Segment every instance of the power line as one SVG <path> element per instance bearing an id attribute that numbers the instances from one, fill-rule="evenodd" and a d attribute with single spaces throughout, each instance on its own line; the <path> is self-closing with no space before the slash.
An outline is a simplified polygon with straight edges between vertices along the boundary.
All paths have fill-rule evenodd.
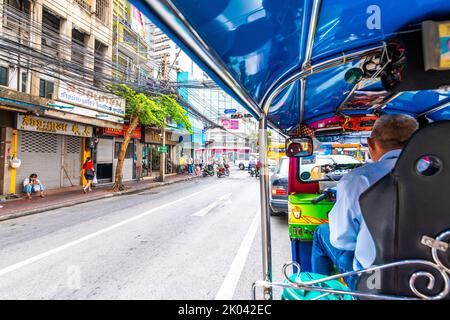
<path id="1" fill-rule="evenodd" d="M 210 125 L 220 126 L 205 115 L 219 114 L 220 109 L 219 103 L 215 109 L 211 99 L 207 100 L 200 94 L 198 90 L 217 88 L 213 81 L 188 80 L 180 83 L 175 75 L 169 71 L 167 80 L 158 80 L 150 76 L 140 77 L 140 67 L 144 64 L 156 70 L 162 65 L 156 61 L 149 58 L 135 68 L 132 58 L 132 68 L 120 64 L 120 54 L 130 58 L 120 50 L 120 44 L 116 43 L 119 53 L 114 61 L 94 48 L 88 48 L 74 38 L 61 34 L 57 28 L 45 23 L 38 23 L 32 20 L 29 13 L 24 12 L 14 7 L 5 4 L 2 6 L 3 12 L 0 21 L 3 25 L 3 32 L 0 36 L 0 60 L 17 66 L 24 70 L 28 70 L 83 88 L 110 93 L 106 88 L 108 84 L 117 83 L 124 83 L 136 90 L 144 91 L 148 94 L 172 93 L 180 96 L 180 89 L 184 90 L 191 102 L 183 101 L 189 112 Z M 98 44 L 97 49 L 102 48 Z"/>

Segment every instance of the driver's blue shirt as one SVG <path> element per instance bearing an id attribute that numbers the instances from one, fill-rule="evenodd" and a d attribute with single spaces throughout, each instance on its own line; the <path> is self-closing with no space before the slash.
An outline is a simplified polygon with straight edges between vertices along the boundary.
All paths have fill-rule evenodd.
<path id="1" fill-rule="evenodd" d="M 378 162 L 371 163 L 354 170 L 341 179 L 337 186 L 337 200 L 335 205 L 329 215 L 330 233 L 330 241 L 333 246 L 338 249 L 343 250 L 355 251 L 353 266 L 354 270 L 358 270 L 369 267 L 373 264 L 376 256 L 375 244 L 363 219 L 359 203 L 359 196 L 372 185 L 391 171 L 394 167 L 401 150 L 392 150 L 381 157 Z"/>

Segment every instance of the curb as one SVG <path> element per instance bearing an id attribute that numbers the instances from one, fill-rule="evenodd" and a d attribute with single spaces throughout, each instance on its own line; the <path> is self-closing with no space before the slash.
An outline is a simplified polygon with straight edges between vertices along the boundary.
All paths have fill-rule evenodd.
<path id="1" fill-rule="evenodd" d="M 68 207 L 75 205 L 104 199 L 109 198 L 137 193 L 142 191 L 165 186 L 182 182 L 190 181 L 197 178 L 201 177 L 203 176 L 193 176 L 185 179 L 172 181 L 163 182 L 159 182 L 143 187 L 133 188 L 115 193 L 111 192 L 99 195 L 95 197 L 83 200 L 71 201 L 44 207 L 23 212 L 0 215 L 0 222 L 21 217 L 58 209 Z"/>

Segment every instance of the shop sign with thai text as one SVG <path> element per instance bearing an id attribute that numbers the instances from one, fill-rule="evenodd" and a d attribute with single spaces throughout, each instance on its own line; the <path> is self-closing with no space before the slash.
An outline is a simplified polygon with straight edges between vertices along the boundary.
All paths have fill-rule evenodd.
<path id="1" fill-rule="evenodd" d="M 70 84 L 61 84 L 59 88 L 58 100 L 93 109 L 98 111 L 120 116 L 123 117 L 125 114 L 125 100 L 114 95 L 98 91 L 96 91 L 80 87 Z"/>
<path id="2" fill-rule="evenodd" d="M 30 115 L 23 115 L 19 114 L 17 117 L 17 129 L 27 131 L 31 131 L 56 134 L 77 136 L 82 137 L 92 137 L 93 131 L 92 126 L 82 124 L 59 120 L 34 116 Z"/>
<path id="3" fill-rule="evenodd" d="M 119 136 L 123 137 L 128 129 L 129 127 L 129 125 L 125 125 L 127 124 L 123 125 L 123 129 L 105 128 L 103 128 L 103 134 L 106 135 Z M 137 127 L 133 132 L 131 137 L 133 138 L 140 139 L 141 137 L 141 128 L 139 127 Z"/>

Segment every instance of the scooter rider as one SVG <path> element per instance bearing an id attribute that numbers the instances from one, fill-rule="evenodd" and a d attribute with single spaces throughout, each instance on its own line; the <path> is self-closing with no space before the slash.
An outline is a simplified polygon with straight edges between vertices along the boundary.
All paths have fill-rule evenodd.
<path id="1" fill-rule="evenodd" d="M 248 170 L 250 172 L 252 168 L 256 168 L 256 163 L 255 158 L 251 157 L 249 161 L 249 165 Z"/>
<path id="2" fill-rule="evenodd" d="M 223 158 L 223 163 L 225 174 L 228 175 L 230 174 L 229 168 L 228 159 L 225 155 Z"/>
<path id="3" fill-rule="evenodd" d="M 222 157 L 219 157 L 217 160 L 217 173 L 218 177 L 224 176 L 225 174 L 225 169 L 224 162 Z"/>
<path id="4" fill-rule="evenodd" d="M 217 157 L 216 164 L 219 166 L 223 166 L 223 159 L 224 158 L 220 157 L 218 159 Z"/>

